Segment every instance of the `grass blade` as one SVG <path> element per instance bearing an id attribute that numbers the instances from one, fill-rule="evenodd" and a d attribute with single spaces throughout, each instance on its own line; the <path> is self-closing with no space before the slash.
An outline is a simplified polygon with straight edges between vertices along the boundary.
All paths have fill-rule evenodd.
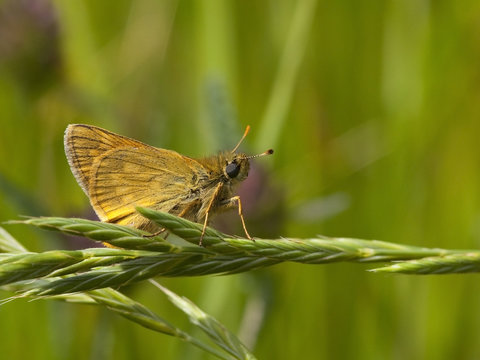
<path id="1" fill-rule="evenodd" d="M 27 251 L 20 243 L 9 234 L 6 230 L 1 227 L 0 228 L 0 253 L 21 253 Z"/>
<path id="2" fill-rule="evenodd" d="M 480 252 L 471 250 L 453 250 L 425 248 L 391 243 L 381 241 L 344 238 L 282 239 L 258 239 L 254 241 L 244 238 L 233 238 L 207 227 L 203 241 L 205 247 L 198 246 L 204 226 L 172 215 L 144 208 L 137 208 L 141 214 L 194 245 L 180 246 L 171 245 L 163 239 L 145 237 L 143 232 L 122 226 L 78 219 L 46 218 L 34 218 L 20 222 L 48 229 L 87 236 L 98 241 L 107 241 L 112 244 L 118 244 L 127 239 L 126 243 L 136 248 L 151 250 L 105 249 L 90 249 L 73 252 L 58 251 L 35 254 L 0 255 L 0 283 L 4 284 L 28 279 L 54 277 L 53 281 L 28 292 L 31 296 L 41 296 L 90 291 L 110 287 L 118 288 L 125 285 L 159 276 L 168 277 L 239 273 L 288 261 L 309 264 L 323 264 L 342 261 L 359 262 L 379 262 L 410 261 L 404 265 L 394 264 L 392 268 L 377 271 L 394 271 L 412 274 L 480 271 L 475 258 L 480 256 Z M 450 264 L 445 264 L 446 259 L 451 259 Z"/>
<path id="3" fill-rule="evenodd" d="M 438 274 L 469 273 L 480 272 L 480 253 L 470 253 L 466 252 L 466 253 L 434 257 L 428 257 L 416 260 L 401 262 L 388 266 L 369 270 L 373 272 L 384 273 L 415 274 L 421 275 Z"/>
<path id="4" fill-rule="evenodd" d="M 190 322 L 199 328 L 209 336 L 212 341 L 224 350 L 237 359 L 256 359 L 239 340 L 236 336 L 235 336 L 213 317 L 204 312 L 193 303 L 185 297 L 181 297 L 154 281 L 151 281 L 154 285 L 162 291 L 174 305 L 185 313 L 189 318 Z"/>
<path id="5" fill-rule="evenodd" d="M 167 242 L 162 238 L 158 236 L 152 237 L 146 237 L 149 233 L 130 227 L 90 220 L 75 218 L 45 217 L 38 217 L 25 220 L 8 221 L 9 224 L 25 224 L 32 225 L 47 230 L 59 231 L 66 234 L 86 237 L 97 242 L 106 243 L 118 248 L 137 250 L 164 251 L 173 251 L 175 246 Z"/>

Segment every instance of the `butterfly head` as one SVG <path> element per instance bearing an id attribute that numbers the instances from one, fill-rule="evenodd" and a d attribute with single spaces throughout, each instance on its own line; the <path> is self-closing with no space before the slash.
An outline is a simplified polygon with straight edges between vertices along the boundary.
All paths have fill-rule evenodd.
<path id="1" fill-rule="evenodd" d="M 269 155 L 273 154 L 273 150 L 270 149 L 260 154 L 249 156 L 243 153 L 237 154 L 236 151 L 250 130 L 250 126 L 247 127 L 242 137 L 239 142 L 232 151 L 225 155 L 225 165 L 223 171 L 225 177 L 227 181 L 235 181 L 240 182 L 247 178 L 250 166 L 249 161 L 250 159 L 262 156 Z"/>

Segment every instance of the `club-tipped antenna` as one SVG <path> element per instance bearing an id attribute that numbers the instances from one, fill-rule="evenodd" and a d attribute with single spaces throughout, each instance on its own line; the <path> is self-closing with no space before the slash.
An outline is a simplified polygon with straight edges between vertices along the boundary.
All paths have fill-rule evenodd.
<path id="1" fill-rule="evenodd" d="M 274 150 L 273 149 L 269 149 L 264 152 L 260 154 L 248 156 L 245 158 L 249 159 L 265 156 L 270 155 L 274 153 Z"/>
<path id="2" fill-rule="evenodd" d="M 242 137 L 238 143 L 231 152 L 234 153 L 235 153 L 238 148 L 247 135 L 250 130 L 250 126 L 248 124 L 247 126 L 244 133 Z"/>

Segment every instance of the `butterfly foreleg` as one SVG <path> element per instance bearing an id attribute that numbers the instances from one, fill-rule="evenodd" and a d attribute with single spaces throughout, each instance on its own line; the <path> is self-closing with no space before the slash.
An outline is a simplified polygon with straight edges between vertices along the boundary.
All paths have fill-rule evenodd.
<path id="1" fill-rule="evenodd" d="M 201 246 L 208 222 L 209 214 L 212 207 L 216 199 L 219 195 L 222 188 L 223 184 L 221 181 L 216 187 L 213 193 L 208 205 L 205 213 L 205 217 L 202 231 L 199 243 L 200 247 Z"/>

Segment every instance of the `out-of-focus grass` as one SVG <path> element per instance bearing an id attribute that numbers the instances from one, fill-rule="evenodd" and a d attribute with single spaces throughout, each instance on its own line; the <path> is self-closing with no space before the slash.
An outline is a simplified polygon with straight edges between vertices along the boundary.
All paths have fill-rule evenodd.
<path id="1" fill-rule="evenodd" d="M 318 234 L 370 238 L 427 247 L 479 248 L 480 157 L 477 147 L 479 130 L 479 81 L 478 2 L 408 2 L 384 3 L 289 1 L 266 2 L 138 1 L 99 2 L 30 0 L 21 2 L 6 0 L 0 6 L 0 221 L 27 215 L 92 216 L 86 198 L 71 175 L 63 154 L 62 132 L 68 123 L 81 122 L 99 125 L 157 146 L 167 147 L 195 157 L 232 146 L 248 123 L 253 128 L 243 148 L 253 153 L 275 144 L 275 156 L 256 161 L 258 168 L 239 191 L 247 206 L 248 229 L 254 234 L 308 237 Z M 248 275 L 199 279 L 169 279 L 163 284 L 190 298 L 233 330 L 237 329 L 258 344 L 253 352 L 260 358 L 398 358 L 421 359 L 478 358 L 480 346 L 475 336 L 480 330 L 479 285 L 474 276 L 406 278 L 368 274 L 344 263 L 320 268 L 287 264 Z M 199 352 L 89 308 L 43 302 L 18 302 L 0 307 L 0 344 L 4 358 L 21 358 L 34 353 L 37 359 L 86 358 L 145 358 L 161 350 L 165 358 L 196 358 Z M 301 59 L 293 80 L 278 83 L 287 70 L 281 66 L 300 8 L 310 6 L 312 21 L 299 40 L 306 43 L 304 54 L 286 54 Z M 35 250 L 73 245 L 73 239 L 47 243 L 43 233 L 8 227 L 17 238 L 34 238 L 27 248 Z M 142 285 L 129 288 L 129 295 L 153 305 L 159 314 L 170 309 L 154 290 Z M 292 94 L 277 121 L 265 120 L 274 91 Z M 229 231 L 241 233 L 237 217 L 232 216 Z M 219 217 L 217 224 L 224 226 L 229 216 Z"/>

